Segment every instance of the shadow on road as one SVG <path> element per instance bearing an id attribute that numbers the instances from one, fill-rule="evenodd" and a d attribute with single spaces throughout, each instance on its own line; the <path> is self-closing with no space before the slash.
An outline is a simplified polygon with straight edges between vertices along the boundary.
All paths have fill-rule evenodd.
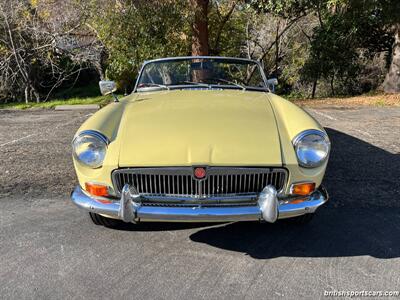
<path id="1" fill-rule="evenodd" d="M 122 224 L 119 230 L 136 231 L 158 231 L 181 230 L 197 228 L 199 229 L 189 237 L 192 241 L 231 251 L 243 252 L 255 258 L 262 259 L 285 256 L 290 257 L 336 257 L 368 255 L 379 258 L 391 258 L 400 257 L 400 187 L 398 181 L 400 177 L 400 155 L 391 153 L 344 133 L 326 128 L 332 142 L 332 151 L 324 183 L 330 194 L 330 202 L 324 207 L 320 208 L 315 218 L 309 225 L 297 226 L 289 221 L 282 220 L 274 224 L 262 224 L 255 222 L 247 222 L 229 223 L 216 226 L 212 224 L 186 223 L 160 223 Z"/>
<path id="2" fill-rule="evenodd" d="M 180 223 L 176 222 L 145 222 L 136 224 L 128 223 L 123 223 L 122 221 L 115 227 L 113 227 L 113 230 L 132 231 L 144 232 L 161 231 L 166 231 L 185 230 L 195 228 L 200 228 L 209 227 L 213 225 L 220 224 L 222 223 L 194 223 L 184 222 Z"/>
<path id="3" fill-rule="evenodd" d="M 242 223 L 232 223 L 220 226 L 200 230 L 190 236 L 193 241 L 228 250 L 242 252 L 256 258 L 262 259 L 285 256 L 292 257 L 334 257 L 367 255 L 379 258 L 392 258 L 400 256 L 400 193 L 399 189 L 400 167 L 400 160 L 399 155 L 392 154 L 356 138 L 332 129 L 326 129 L 332 141 L 332 152 L 325 180 L 325 184 L 331 196 L 331 201 L 324 207 L 320 209 L 312 222 L 307 225 L 298 227 L 286 221 L 281 221 L 274 224 Z"/>

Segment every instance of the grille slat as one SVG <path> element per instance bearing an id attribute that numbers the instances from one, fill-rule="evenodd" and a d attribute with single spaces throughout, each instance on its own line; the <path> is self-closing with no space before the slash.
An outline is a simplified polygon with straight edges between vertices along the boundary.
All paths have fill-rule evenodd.
<path id="1" fill-rule="evenodd" d="M 180 168 L 151 168 L 119 169 L 113 172 L 113 180 L 116 191 L 120 193 L 124 184 L 134 185 L 141 195 L 158 196 L 170 196 L 196 198 L 229 197 L 260 193 L 263 188 L 268 185 L 273 185 L 278 191 L 284 188 L 287 175 L 287 170 L 280 168 L 246 168 L 224 167 L 211 167 L 207 168 L 207 177 L 203 180 L 198 180 L 193 177 L 193 168 L 186 167 Z"/>

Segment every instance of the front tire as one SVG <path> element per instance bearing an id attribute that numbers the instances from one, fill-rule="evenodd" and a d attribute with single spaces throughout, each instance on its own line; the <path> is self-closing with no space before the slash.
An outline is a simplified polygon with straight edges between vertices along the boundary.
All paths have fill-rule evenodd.
<path id="1" fill-rule="evenodd" d="M 89 212 L 89 215 L 92 221 L 95 225 L 99 225 L 104 226 L 110 228 L 115 228 L 120 226 L 122 222 L 119 220 L 108 218 L 95 213 Z"/>

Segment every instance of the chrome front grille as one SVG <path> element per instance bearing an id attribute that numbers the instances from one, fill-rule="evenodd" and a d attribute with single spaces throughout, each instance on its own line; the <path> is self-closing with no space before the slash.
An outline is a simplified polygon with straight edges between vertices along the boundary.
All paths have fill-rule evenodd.
<path id="1" fill-rule="evenodd" d="M 164 168 L 128 168 L 115 170 L 112 175 L 115 190 L 119 194 L 125 184 L 127 184 L 135 186 L 140 195 L 150 198 L 159 197 L 168 197 L 198 199 L 211 198 L 238 197 L 256 195 L 261 192 L 264 187 L 268 185 L 273 185 L 278 191 L 284 188 L 287 177 L 287 171 L 282 168 L 267 168 L 211 167 L 207 167 L 207 177 L 201 181 L 193 177 L 193 167 L 181 167 L 171 168 L 168 167 Z"/>

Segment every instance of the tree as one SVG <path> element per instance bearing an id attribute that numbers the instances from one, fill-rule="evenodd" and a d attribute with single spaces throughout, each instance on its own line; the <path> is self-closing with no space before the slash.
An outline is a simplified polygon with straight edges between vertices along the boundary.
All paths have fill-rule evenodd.
<path id="1" fill-rule="evenodd" d="M 241 53 L 240 47 L 245 39 L 245 35 L 246 13 L 239 9 L 240 7 L 236 1 L 212 1 L 209 5 L 208 21 L 209 33 L 209 55 L 239 56 Z"/>
<path id="2" fill-rule="evenodd" d="M 383 83 L 383 88 L 385 92 L 390 93 L 400 93 L 400 1 L 396 0 L 384 0 L 382 1 L 377 1 L 377 6 L 381 9 L 382 13 L 382 17 L 393 37 L 393 43 L 391 51 L 390 67 Z"/>
<path id="3" fill-rule="evenodd" d="M 6 100 L 10 95 L 14 98 L 23 96 L 26 103 L 33 100 L 37 102 L 48 99 L 49 95 L 64 82 L 76 78 L 85 66 L 86 59 L 80 57 L 73 47 L 67 47 L 65 42 L 70 35 L 75 33 L 80 24 L 77 20 L 83 19 L 79 13 L 74 20 L 70 14 L 64 13 L 63 17 L 53 18 L 56 7 L 62 9 L 69 5 L 52 1 L 41 1 L 40 5 L 35 1 L 26 1 L 10 0 L 0 3 L 0 40 L 0 90 Z"/>
<path id="4" fill-rule="evenodd" d="M 314 98 L 318 80 L 323 79 L 329 83 L 331 95 L 337 94 L 336 90 L 343 94 L 365 92 L 359 84 L 363 62 L 382 52 L 392 52 L 392 32 L 399 17 L 397 6 L 399 1 L 386 0 L 382 1 L 366 0 L 336 0 L 332 1 L 315 1 L 312 10 L 318 16 L 319 26 L 315 27 L 313 34 L 309 36 L 310 44 L 310 54 L 301 72 L 305 81 L 312 82 L 313 86 L 311 94 Z M 391 68 L 395 71 L 389 71 L 384 83 L 385 91 L 389 92 L 387 81 L 393 88 L 393 80 L 398 83 L 398 79 L 395 59 L 391 58 Z M 334 88 L 339 85 L 339 89 Z"/>
<path id="5" fill-rule="evenodd" d="M 324 18 L 324 25 L 316 29 L 310 44 L 310 54 L 302 70 L 302 78 L 313 83 L 313 87 L 311 97 L 315 98 L 316 84 L 321 77 L 329 82 L 330 90 L 330 95 L 333 96 L 337 94 L 335 87 L 335 80 L 350 87 L 353 86 L 352 81 L 359 70 L 358 60 L 359 56 L 357 50 L 357 36 L 353 28 L 343 21 L 343 16 L 340 14 L 334 14 Z M 341 88 L 347 92 L 353 92 L 349 89 Z"/>
<path id="6" fill-rule="evenodd" d="M 390 93 L 400 93 L 400 24 L 395 24 L 393 29 L 394 33 L 394 41 L 392 49 L 391 63 L 387 74 L 383 83 L 383 88 L 385 92 Z"/>
<path id="7" fill-rule="evenodd" d="M 297 50 L 304 55 L 305 50 L 298 47 L 295 42 L 291 44 L 290 41 L 285 41 L 286 49 L 283 49 L 285 37 L 290 36 L 288 40 L 299 41 L 298 35 L 303 36 L 303 45 L 312 40 L 309 37 L 310 26 L 314 26 L 314 22 L 309 22 L 313 18 L 308 18 L 307 23 L 301 23 L 303 19 L 307 17 L 312 13 L 319 12 L 322 6 L 326 6 L 327 0 L 246 0 L 247 3 L 256 10 L 255 22 L 252 22 L 250 26 L 254 27 L 254 25 L 261 21 L 265 25 L 254 29 L 249 31 L 255 32 L 256 39 L 247 42 L 247 50 L 249 58 L 254 58 L 258 60 L 263 61 L 271 76 L 278 77 L 287 70 L 281 69 L 281 64 L 283 64 L 285 56 L 290 52 L 289 48 L 294 49 L 293 54 Z M 301 26 L 301 31 L 293 28 Z M 298 61 L 295 55 L 291 57 Z M 296 70 L 301 69 L 297 65 Z M 295 36 L 292 35 L 295 31 Z M 315 87 L 317 81 L 315 80 Z"/>
<path id="8" fill-rule="evenodd" d="M 0 11 L 1 23 L 3 28 L 2 32 L 1 45 L 3 55 L 0 67 L 1 77 L 2 81 L 13 88 L 21 84 L 24 90 L 25 100 L 27 102 L 34 96 L 39 102 L 39 94 L 34 83 L 35 79 L 33 72 L 33 68 L 35 61 L 36 53 L 33 53 L 35 49 L 46 47 L 49 41 L 45 41 L 41 35 L 35 34 L 29 28 L 36 28 L 36 18 L 26 6 L 20 3 L 10 1 L 10 2 L 0 4 Z M 28 13 L 30 18 L 23 17 L 24 12 Z M 31 51 L 28 52 L 26 45 L 30 45 Z"/>
<path id="9" fill-rule="evenodd" d="M 262 61 L 269 76 L 279 76 L 281 92 L 301 95 L 362 93 L 381 85 L 386 92 L 400 92 L 400 1 L 396 0 L 168 0 L 76 0 L 72 1 L 54 0 L 9 0 L 0 2 L 0 99 L 46 100 L 57 90 L 74 85 L 82 70 L 89 68 L 96 71 L 100 77 L 116 80 L 121 90 L 129 91 L 143 61 L 159 57 L 189 55 L 243 56 Z"/>
<path id="10" fill-rule="evenodd" d="M 208 12 L 209 0 L 190 0 L 192 6 L 194 11 L 194 18 L 192 26 L 192 55 L 195 56 L 209 55 L 209 51 L 208 20 Z"/>
<path id="11" fill-rule="evenodd" d="M 246 50 L 248 58 L 256 59 L 265 63 L 276 73 L 277 73 L 279 66 L 279 62 L 281 58 L 280 53 L 280 46 L 285 34 L 303 18 L 307 15 L 306 8 L 294 10 L 287 7 L 288 11 L 282 10 L 281 7 L 273 7 L 270 2 L 262 1 L 252 1 L 253 7 L 257 10 L 255 14 L 250 11 L 246 30 L 247 30 L 247 41 Z M 272 58 L 272 62 L 267 61 Z"/>
<path id="12" fill-rule="evenodd" d="M 396 0 L 348 0 L 343 2 L 346 9 L 344 19 L 357 30 L 358 38 L 358 46 L 374 53 L 385 51 L 389 54 L 389 68 L 382 86 L 384 91 L 390 93 L 400 93 L 400 5 L 400 1 Z"/>

